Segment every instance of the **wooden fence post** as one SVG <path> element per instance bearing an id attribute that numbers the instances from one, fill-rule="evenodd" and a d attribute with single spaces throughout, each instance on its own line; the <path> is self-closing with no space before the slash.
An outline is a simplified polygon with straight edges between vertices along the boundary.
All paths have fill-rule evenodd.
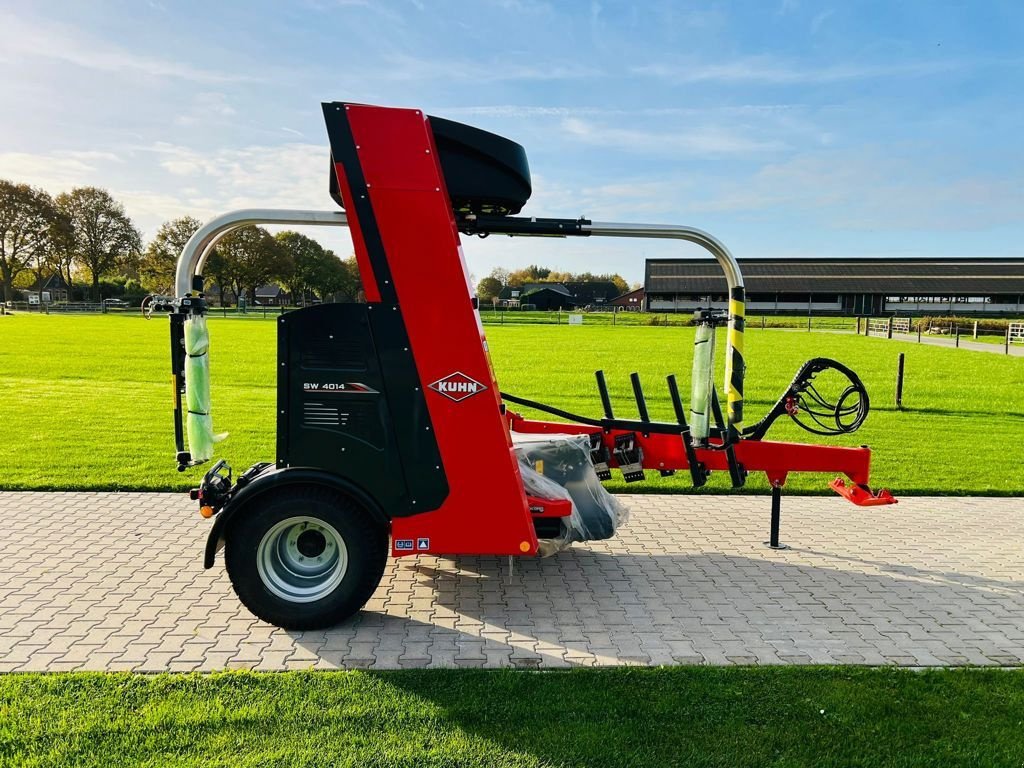
<path id="1" fill-rule="evenodd" d="M 889 316 L 887 323 L 887 338 L 892 340 L 893 328 L 893 316 Z"/>

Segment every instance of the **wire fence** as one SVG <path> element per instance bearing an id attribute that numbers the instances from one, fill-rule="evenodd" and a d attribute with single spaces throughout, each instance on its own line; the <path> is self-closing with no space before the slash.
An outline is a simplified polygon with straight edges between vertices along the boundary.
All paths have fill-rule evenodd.
<path id="1" fill-rule="evenodd" d="M 555 310 L 547 311 L 504 308 L 480 307 L 481 322 L 486 325 L 572 325 L 638 327 L 642 326 L 659 327 L 675 326 L 682 327 L 694 325 L 693 315 L 688 313 L 657 313 L 630 311 L 577 311 Z M 765 315 L 761 316 L 746 316 L 746 330 L 759 329 L 837 330 L 857 332 L 857 318 L 840 316 L 786 316 Z"/>

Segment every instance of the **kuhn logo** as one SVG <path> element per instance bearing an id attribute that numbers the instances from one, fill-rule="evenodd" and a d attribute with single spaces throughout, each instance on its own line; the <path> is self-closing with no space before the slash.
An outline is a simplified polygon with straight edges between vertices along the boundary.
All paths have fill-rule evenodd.
<path id="1" fill-rule="evenodd" d="M 460 372 L 455 372 L 430 384 L 429 388 L 454 401 L 459 402 L 487 389 L 485 385 Z"/>

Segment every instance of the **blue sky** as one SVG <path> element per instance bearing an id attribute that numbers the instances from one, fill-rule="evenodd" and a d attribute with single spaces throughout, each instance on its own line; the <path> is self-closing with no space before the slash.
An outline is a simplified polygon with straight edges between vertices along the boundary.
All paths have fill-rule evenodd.
<path id="1" fill-rule="evenodd" d="M 287 3 L 99 2 L 31 4 L 0 1 L 0 176 L 43 186 L 54 192 L 79 184 L 105 185 L 119 197 L 148 236 L 164 219 L 189 212 L 201 218 L 241 206 L 331 208 L 324 177 L 327 149 L 319 102 L 340 99 L 418 108 L 507 135 L 527 147 L 536 191 L 524 214 L 695 225 L 716 234 L 739 256 L 1020 256 L 1024 224 L 1024 2 L 740 2 L 564 3 L 505 0 L 458 3 L 418 1 L 310 0 Z M 470 268 L 480 278 L 498 263 L 511 268 L 537 262 L 567 270 L 619 271 L 632 281 L 641 280 L 644 257 L 687 253 L 686 246 L 618 241 L 491 239 L 466 243 Z M 342 253 L 351 250 L 340 233 L 315 234 Z"/>

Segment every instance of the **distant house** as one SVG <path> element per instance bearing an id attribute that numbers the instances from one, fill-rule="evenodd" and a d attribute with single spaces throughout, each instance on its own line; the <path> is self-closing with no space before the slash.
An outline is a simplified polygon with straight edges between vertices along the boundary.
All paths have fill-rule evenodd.
<path id="1" fill-rule="evenodd" d="M 232 288 L 225 286 L 222 294 L 218 283 L 210 283 L 205 288 L 205 294 L 207 302 L 215 300 L 223 306 L 229 306 L 237 304 L 237 296 Z"/>
<path id="2" fill-rule="evenodd" d="M 538 310 L 551 311 L 562 309 L 569 309 L 577 306 L 577 302 L 564 290 L 565 286 L 554 284 L 548 284 L 523 293 L 519 296 L 521 306 L 527 305 Z"/>
<path id="3" fill-rule="evenodd" d="M 507 286 L 498 294 L 498 304 L 512 309 L 525 304 L 540 306 L 539 302 L 551 305 L 553 309 L 589 306 L 594 307 L 608 305 L 619 293 L 618 288 L 611 281 L 575 281 L 566 283 L 544 282 L 525 283 L 517 287 Z M 542 297 L 536 296 L 541 291 L 549 292 Z"/>
<path id="4" fill-rule="evenodd" d="M 578 306 L 601 306 L 609 304 L 621 293 L 618 287 L 612 281 L 581 281 L 564 283 L 564 287 Z"/>
<path id="5" fill-rule="evenodd" d="M 257 304 L 273 306 L 284 306 L 291 303 L 291 296 L 283 287 L 275 283 L 271 283 L 256 288 L 255 296 Z"/>
<path id="6" fill-rule="evenodd" d="M 529 303 L 523 297 L 527 294 L 534 293 L 543 289 L 551 289 L 569 298 L 569 291 L 562 284 L 547 282 L 533 282 L 522 284 L 518 286 L 505 286 L 499 293 L 497 297 L 497 303 L 502 306 L 515 309 L 524 303 Z"/>
<path id="7" fill-rule="evenodd" d="M 646 295 L 644 287 L 641 287 L 622 294 L 614 298 L 610 303 L 616 307 L 616 311 L 644 311 Z"/>
<path id="8" fill-rule="evenodd" d="M 54 272 L 40 282 L 38 279 L 27 289 L 23 289 L 26 294 L 38 296 L 42 292 L 44 302 L 65 302 L 69 300 L 70 292 L 70 287 L 59 272 Z"/>

